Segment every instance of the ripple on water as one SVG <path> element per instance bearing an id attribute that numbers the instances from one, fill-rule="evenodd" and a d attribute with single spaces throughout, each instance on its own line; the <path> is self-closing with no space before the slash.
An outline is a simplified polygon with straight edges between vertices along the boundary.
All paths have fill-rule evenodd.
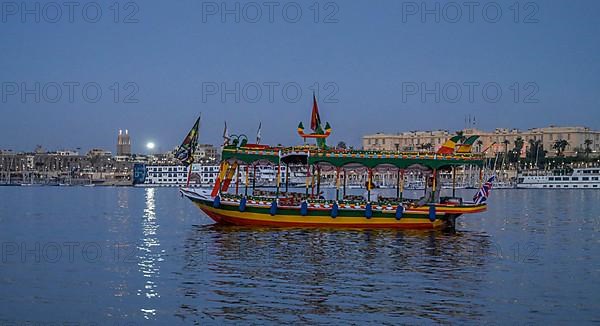
<path id="1" fill-rule="evenodd" d="M 450 234 L 439 232 L 376 231 L 360 230 L 252 229 L 237 227 L 196 227 L 189 233 L 185 251 L 186 267 L 183 277 L 205 273 L 205 282 L 181 282 L 181 290 L 188 296 L 205 298 L 209 303 L 203 313 L 226 320 L 258 320 L 282 322 L 296 321 L 313 322 L 328 320 L 335 322 L 356 322 L 360 312 L 373 313 L 362 321 L 384 321 L 396 317 L 417 316 L 425 320 L 444 322 L 449 314 L 453 320 L 475 320 L 481 316 L 480 306 L 471 300 L 484 274 L 479 267 L 485 263 L 486 252 L 490 250 L 490 242 L 486 234 L 474 233 Z M 199 317 L 199 311 L 187 309 L 190 305 L 186 304 L 181 307 L 180 316 Z M 194 260 L 206 259 L 206 265 Z M 193 239 L 207 239 L 204 244 Z"/>
<path id="2" fill-rule="evenodd" d="M 264 229 L 213 226 L 211 221 L 173 189 L 42 187 L 0 187 L 0 239 L 33 248 L 37 245 L 73 243 L 94 243 L 103 249 L 100 259 L 86 260 L 83 251 L 76 251 L 72 260 L 64 246 L 62 260 L 34 262 L 35 255 L 4 255 L 0 268 L 0 320 L 27 321 L 34 316 L 43 316 L 44 322 L 116 324 L 154 322 L 161 324 L 220 324 L 227 322 L 243 324 L 280 323 L 311 324 L 422 324 L 438 323 L 466 324 L 509 324 L 515 322 L 541 324 L 587 323 L 599 320 L 600 272 L 599 230 L 600 226 L 600 191 L 544 191 L 492 190 L 488 212 L 459 218 L 457 233 L 372 230 Z M 472 190 L 459 190 L 465 199 L 472 196 Z"/>

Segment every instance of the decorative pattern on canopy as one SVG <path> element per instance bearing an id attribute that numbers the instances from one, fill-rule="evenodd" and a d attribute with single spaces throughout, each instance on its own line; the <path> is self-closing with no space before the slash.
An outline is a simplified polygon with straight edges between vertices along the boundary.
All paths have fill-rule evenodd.
<path id="1" fill-rule="evenodd" d="M 438 169 L 446 167 L 469 164 L 483 167 L 484 161 L 482 155 L 474 154 L 453 154 L 445 155 L 433 153 L 413 152 L 400 152 L 353 150 L 321 150 L 311 146 L 289 147 L 284 148 L 272 147 L 257 149 L 237 148 L 233 146 L 224 147 L 222 155 L 223 160 L 234 161 L 239 161 L 249 164 L 261 161 L 267 161 L 274 164 L 279 164 L 288 157 L 294 157 L 297 162 L 297 157 L 305 157 L 302 163 L 312 165 L 324 163 L 337 167 L 341 167 L 352 164 L 364 166 L 368 168 L 374 168 L 381 165 L 390 165 L 400 169 L 406 169 L 417 164 L 431 169 Z"/>

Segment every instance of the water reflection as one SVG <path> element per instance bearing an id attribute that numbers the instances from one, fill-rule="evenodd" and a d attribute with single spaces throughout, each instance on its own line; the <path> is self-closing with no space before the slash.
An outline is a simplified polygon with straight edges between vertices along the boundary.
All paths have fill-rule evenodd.
<path id="1" fill-rule="evenodd" d="M 160 276 L 160 263 L 163 259 L 164 250 L 160 250 L 160 244 L 157 233 L 159 226 L 156 219 L 155 192 L 155 188 L 147 188 L 145 191 L 145 207 L 142 219 L 142 231 L 143 237 L 138 247 L 138 265 L 139 271 L 143 276 L 145 280 L 143 289 L 138 289 L 138 296 L 145 296 L 148 300 L 145 301 L 145 305 L 150 306 L 140 309 L 146 319 L 156 316 L 156 304 L 152 304 L 151 299 L 160 297 L 157 285 L 157 281 Z"/>
<path id="2" fill-rule="evenodd" d="M 366 312 L 374 312 L 380 322 L 400 321 L 405 322 L 422 322 L 475 321 L 483 315 L 482 307 L 474 298 L 479 292 L 484 274 L 483 267 L 494 254 L 494 247 L 486 234 L 465 232 L 452 234 L 437 231 L 423 232 L 388 230 L 348 230 L 264 229 L 216 226 L 204 226 L 191 229 L 185 243 L 182 291 L 185 299 L 177 314 L 186 321 L 243 321 L 320 323 L 324 321 L 335 322 L 374 322 L 373 313 L 367 317 Z"/>
<path id="3" fill-rule="evenodd" d="M 263 229 L 205 226 L 193 226 L 194 223 L 213 223 L 173 189 L 44 187 L 0 187 L 0 238 L 9 244 L 14 241 L 28 250 L 13 254 L 5 253 L 6 263 L 0 264 L 0 320 L 14 320 L 13 324 L 36 324 L 27 321 L 42 315 L 45 322 L 114 325 L 143 324 L 146 318 L 161 324 L 182 324 L 219 325 L 227 322 L 241 324 L 291 323 L 298 324 L 491 324 L 587 324 L 600 321 L 599 312 L 600 275 L 600 191 L 526 190 L 493 190 L 488 211 L 459 219 L 457 233 L 341 230 Z M 107 244 L 101 258 L 92 262 L 85 259 L 83 245 L 87 243 Z M 50 263 L 43 250 L 55 242 L 61 244 L 63 256 L 58 263 Z M 41 244 L 41 263 L 35 263 L 33 249 L 37 242 Z M 78 243 L 71 261 L 67 245 L 71 241 Z M 462 190 L 465 199 L 473 190 Z M 23 252 L 27 261 L 21 262 Z"/>

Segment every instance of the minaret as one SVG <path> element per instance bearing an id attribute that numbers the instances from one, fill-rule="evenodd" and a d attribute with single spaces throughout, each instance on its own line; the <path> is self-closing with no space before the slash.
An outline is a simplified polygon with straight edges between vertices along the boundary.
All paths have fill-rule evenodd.
<path id="1" fill-rule="evenodd" d="M 121 155 L 131 155 L 131 144 L 130 137 L 128 133 L 128 132 L 127 128 L 125 131 L 125 135 L 123 137 L 123 146 L 122 151 L 123 149 L 123 154 Z"/>
<path id="2" fill-rule="evenodd" d="M 128 133 L 128 130 L 126 128 L 124 135 L 122 130 L 120 129 L 118 134 L 117 143 L 117 155 L 120 156 L 127 155 L 131 155 L 131 144 L 130 137 Z"/>
<path id="3" fill-rule="evenodd" d="M 122 148 L 123 138 L 122 131 L 121 129 L 118 131 L 117 144 L 116 152 L 118 156 L 121 155 L 122 155 Z"/>

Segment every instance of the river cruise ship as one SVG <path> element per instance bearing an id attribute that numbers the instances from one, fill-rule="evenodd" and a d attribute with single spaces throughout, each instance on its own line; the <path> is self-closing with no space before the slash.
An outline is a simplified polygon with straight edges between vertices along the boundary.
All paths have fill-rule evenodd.
<path id="1" fill-rule="evenodd" d="M 188 167 L 181 165 L 156 165 L 134 164 L 134 172 L 133 185 L 137 187 L 180 187 L 184 186 L 193 187 L 209 187 L 213 185 L 219 170 L 219 166 L 193 164 L 189 182 L 188 181 Z"/>
<path id="2" fill-rule="evenodd" d="M 576 168 L 570 173 L 562 173 L 557 171 L 544 173 L 539 171 L 531 172 L 525 172 L 519 175 L 517 184 L 517 188 L 555 189 L 600 189 L 600 167 L 595 167 L 593 168 Z"/>

